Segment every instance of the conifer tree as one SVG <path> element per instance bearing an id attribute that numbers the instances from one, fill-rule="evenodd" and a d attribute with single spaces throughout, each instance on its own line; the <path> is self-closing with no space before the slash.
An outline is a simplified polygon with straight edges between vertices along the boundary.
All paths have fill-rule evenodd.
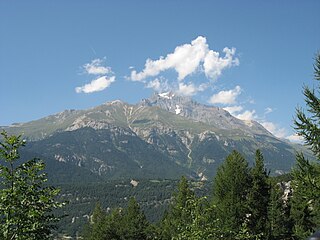
<path id="1" fill-rule="evenodd" d="M 218 169 L 213 185 L 213 204 L 216 205 L 217 210 L 216 214 L 222 229 L 225 233 L 232 232 L 236 233 L 240 230 L 243 223 L 248 217 L 247 196 L 250 185 L 250 176 L 247 162 L 241 154 L 234 150 L 226 159 L 222 165 Z M 229 236 L 225 236 L 226 238 Z"/>
<path id="2" fill-rule="evenodd" d="M 270 202 L 268 206 L 268 230 L 266 233 L 268 237 L 266 238 L 272 240 L 276 240 L 280 239 L 287 240 L 292 239 L 292 220 L 290 216 L 290 207 L 291 209 L 290 200 L 290 195 L 284 196 L 284 187 L 282 187 L 283 183 L 275 183 L 271 189 Z"/>
<path id="3" fill-rule="evenodd" d="M 249 230 L 254 234 L 259 234 L 263 233 L 265 240 L 267 230 L 268 208 L 270 197 L 270 184 L 268 180 L 269 177 L 264 165 L 264 159 L 262 154 L 260 150 L 257 150 L 255 154 L 255 165 L 252 167 L 251 172 L 252 185 L 251 186 L 248 197 L 248 206 L 250 215 L 248 225 Z"/>
<path id="4" fill-rule="evenodd" d="M 320 88 L 318 83 L 317 89 L 311 89 L 305 85 L 303 92 L 305 97 L 305 100 L 307 107 L 308 114 L 304 112 L 302 108 L 298 108 L 296 112 L 295 127 L 297 134 L 303 138 L 305 142 L 311 149 L 319 161 L 320 159 L 320 128 L 319 124 L 320 120 L 320 99 L 318 96 Z M 314 67 L 314 79 L 320 82 L 320 52 L 316 57 Z"/>
<path id="5" fill-rule="evenodd" d="M 320 225 L 320 215 L 319 211 L 320 199 L 320 192 L 317 186 L 319 183 L 317 179 L 320 174 L 320 168 L 319 164 L 312 163 L 305 159 L 303 155 L 300 152 L 297 156 L 297 163 L 295 169 L 293 169 L 292 174 L 294 180 L 292 181 L 293 185 L 293 190 L 291 214 L 292 218 L 294 221 L 294 229 L 293 227 L 294 234 L 298 239 L 305 238 L 311 235 Z"/>
<path id="6" fill-rule="evenodd" d="M 191 216 L 191 210 L 192 204 L 188 204 L 188 201 L 194 200 L 195 197 L 193 191 L 189 187 L 187 179 L 183 176 L 180 180 L 178 187 L 178 191 L 174 194 L 174 198 L 172 203 L 165 215 L 161 223 L 162 233 L 162 239 L 171 239 L 176 236 L 183 231 L 183 226 L 185 226 L 192 221 Z"/>
<path id="7" fill-rule="evenodd" d="M 149 225 L 149 224 L 143 212 L 141 211 L 139 206 L 135 199 L 131 196 L 128 203 L 128 207 L 124 210 L 124 214 L 121 221 L 121 228 L 120 226 L 121 231 L 119 235 L 123 238 L 121 239 L 132 240 L 140 239 L 142 240 L 147 239 L 147 235 L 146 231 Z"/>
<path id="8" fill-rule="evenodd" d="M 101 207 L 100 204 L 97 204 L 93 212 L 92 221 L 86 227 L 83 234 L 84 239 L 93 240 L 114 240 L 118 239 L 129 240 L 144 240 L 148 239 L 148 231 L 149 223 L 140 208 L 138 204 L 134 198 L 130 198 L 127 208 L 123 209 L 119 208 L 114 209 L 110 214 L 106 214 Z"/>
<path id="9" fill-rule="evenodd" d="M 320 100 L 319 96 L 320 85 L 317 83 L 317 88 L 310 89 L 309 87 L 305 86 L 303 91 L 307 109 L 307 113 L 302 109 L 300 108 L 296 110 L 295 128 L 299 136 L 303 137 L 305 144 L 310 147 L 314 155 L 318 161 L 317 163 L 312 163 L 301 154 L 297 154 L 297 162 L 296 167 L 293 172 L 293 179 L 292 183 L 293 193 L 293 197 L 292 216 L 295 222 L 294 229 L 295 234 L 299 239 L 308 236 L 313 231 L 320 227 L 319 198 L 320 200 L 320 167 L 319 163 L 320 159 Z M 315 80 L 320 81 L 320 52 L 316 57 L 314 67 L 314 76 Z"/>
<path id="10" fill-rule="evenodd" d="M 106 233 L 107 235 L 106 220 L 106 214 L 103 210 L 100 204 L 101 203 L 97 203 L 95 207 L 91 218 L 89 224 L 86 225 L 84 231 L 83 236 L 85 239 L 92 240 L 96 239 L 98 240 L 105 239 Z"/>

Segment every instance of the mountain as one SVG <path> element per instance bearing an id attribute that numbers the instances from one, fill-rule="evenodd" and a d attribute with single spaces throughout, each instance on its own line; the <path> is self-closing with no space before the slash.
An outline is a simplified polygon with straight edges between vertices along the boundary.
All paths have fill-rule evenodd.
<path id="1" fill-rule="evenodd" d="M 248 134 L 262 134 L 272 136 L 272 134 L 268 131 L 256 121 L 243 121 L 238 119 L 234 117 L 227 111 L 221 108 L 213 106 L 208 106 L 200 104 L 187 97 L 175 96 L 175 94 L 171 92 L 159 94 L 154 94 L 150 99 L 146 99 L 142 100 L 142 105 L 151 106 L 157 106 L 165 110 L 196 121 L 203 122 L 216 127 L 220 129 L 229 130 L 236 130 L 240 129 Z"/>
<path id="2" fill-rule="evenodd" d="M 235 149 L 245 155 L 249 162 L 253 162 L 256 149 L 260 149 L 264 154 L 267 166 L 273 174 L 289 171 L 295 162 L 295 146 L 274 136 L 257 122 L 239 120 L 223 109 L 218 107 L 202 105 L 189 98 L 174 95 L 174 93 L 167 93 L 157 94 L 134 105 L 117 100 L 86 110 L 69 110 L 34 121 L 13 125 L 3 128 L 10 133 L 17 134 L 21 133 L 30 141 L 24 151 L 26 156 L 40 156 L 47 161 L 48 170 L 54 180 L 58 182 L 67 182 L 88 179 L 95 181 L 106 179 L 137 178 L 177 178 L 182 175 L 204 179 L 212 177 L 221 163 L 230 152 Z"/>

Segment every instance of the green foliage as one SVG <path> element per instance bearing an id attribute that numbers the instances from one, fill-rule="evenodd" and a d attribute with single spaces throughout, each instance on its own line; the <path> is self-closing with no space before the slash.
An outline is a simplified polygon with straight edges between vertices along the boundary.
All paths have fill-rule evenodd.
<path id="1" fill-rule="evenodd" d="M 100 239 L 104 239 L 104 237 L 106 234 L 107 230 L 105 225 L 106 219 L 106 214 L 101 207 L 100 203 L 97 203 L 93 212 L 92 216 L 90 220 L 90 223 L 86 225 L 84 230 L 83 235 L 84 238 L 89 240 Z"/>
<path id="2" fill-rule="evenodd" d="M 267 233 L 268 206 L 270 199 L 270 188 L 269 177 L 264 165 L 264 159 L 262 153 L 258 150 L 256 150 L 255 164 L 251 170 L 251 174 L 252 182 L 250 190 L 248 196 L 248 206 L 250 215 L 248 225 L 251 232 L 255 234 Z"/>
<path id="3" fill-rule="evenodd" d="M 263 236 L 264 236 L 264 232 L 260 232 L 259 234 L 254 234 L 250 233 L 253 231 L 250 231 L 248 226 L 245 220 L 241 226 L 240 230 L 236 233 L 234 233 L 234 239 L 241 240 L 259 240 L 264 239 Z"/>
<path id="4" fill-rule="evenodd" d="M 98 204 L 96 207 L 91 218 L 91 223 L 87 227 L 84 239 L 172 239 L 176 240 L 189 239 L 219 240 L 223 239 L 254 240 L 303 239 L 311 232 L 299 227 L 300 222 L 313 226 L 317 219 L 312 215 L 299 215 L 301 210 L 293 211 L 292 205 L 296 200 L 291 195 L 290 182 L 278 182 L 276 177 L 271 181 L 264 166 L 264 161 L 261 152 L 256 151 L 256 163 L 252 168 L 248 168 L 246 160 L 237 152 L 233 152 L 226 160 L 219 170 L 213 185 L 215 189 L 211 205 L 207 200 L 206 196 L 198 197 L 194 191 L 197 184 L 188 182 L 186 178 L 182 176 L 176 191 L 171 199 L 171 203 L 168 209 L 159 225 L 152 225 L 146 219 L 135 199 L 131 198 L 126 208 L 116 208 L 108 215 Z M 307 210 L 319 209 L 318 201 L 307 202 Z M 297 198 L 297 202 L 304 203 L 302 199 Z M 303 220 L 311 220 L 308 222 Z"/>
<path id="5" fill-rule="evenodd" d="M 0 236 L 5 239 L 48 239 L 54 227 L 54 223 L 59 219 L 52 214 L 52 210 L 63 206 L 62 204 L 54 200 L 55 196 L 59 193 L 59 190 L 51 187 L 45 187 L 44 185 L 47 180 L 46 175 L 43 171 L 45 167 L 44 163 L 38 159 L 34 159 L 21 163 L 18 162 L 20 155 L 19 149 L 25 145 L 25 141 L 21 139 L 21 136 L 9 136 L 6 132 L 2 132 L 3 142 L 0 142 L 0 159 L 4 161 L 0 165 L 1 190 L 0 191 L 0 224 L 1 222 Z"/>
<path id="6" fill-rule="evenodd" d="M 86 227 L 83 234 L 83 238 L 90 240 L 107 240 L 116 239 L 133 240 L 140 239 L 142 240 L 147 239 L 148 234 L 148 230 L 149 224 L 145 216 L 141 211 L 139 206 L 134 198 L 131 198 L 126 209 L 117 208 L 112 211 L 111 214 L 106 214 L 98 203 L 95 208 L 92 216 L 91 221 Z"/>
<path id="7" fill-rule="evenodd" d="M 192 205 L 189 205 L 190 201 L 194 201 L 195 197 L 194 193 L 189 187 L 187 179 L 183 176 L 180 181 L 178 187 L 178 191 L 174 195 L 173 201 L 168 211 L 165 215 L 161 223 L 162 233 L 162 239 L 171 239 L 178 236 L 182 231 L 184 226 L 192 221 L 192 217 L 190 213 L 191 211 Z"/>
<path id="8" fill-rule="evenodd" d="M 191 239 L 196 240 L 200 240 L 219 239 L 223 233 L 220 231 L 217 219 L 213 218 L 214 211 L 214 207 L 211 207 L 208 202 L 206 197 L 199 198 L 195 197 L 189 199 L 186 203 L 186 207 L 181 209 L 184 215 L 190 216 L 190 221 L 186 222 L 182 225 L 179 225 L 179 233 L 175 236 L 171 238 L 177 240 Z"/>
<path id="9" fill-rule="evenodd" d="M 172 203 L 162 221 L 160 226 L 161 234 L 161 239 L 173 239 L 177 240 L 188 239 L 200 240 L 213 239 L 219 239 L 222 234 L 217 223 L 218 221 L 215 216 L 215 207 L 210 205 L 206 197 L 197 197 L 194 192 L 190 188 L 186 178 L 182 177 L 179 183 L 178 189 L 174 196 Z"/>
<path id="10" fill-rule="evenodd" d="M 295 128 L 297 131 L 298 135 L 304 138 L 306 144 L 310 146 L 315 156 L 319 159 L 320 157 L 320 128 L 319 124 L 320 116 L 320 100 L 316 93 L 320 94 L 319 93 L 319 85 L 318 87 L 318 91 L 315 91 L 315 89 L 310 89 L 309 87 L 305 86 L 303 90 L 304 95 L 308 113 L 307 115 L 302 109 L 297 109 L 296 114 L 295 124 Z M 316 57 L 314 67 L 314 74 L 315 80 L 320 80 L 320 52 Z"/>
<path id="11" fill-rule="evenodd" d="M 146 232 L 145 232 L 149 224 L 143 212 L 142 213 L 138 204 L 134 198 L 130 198 L 130 199 L 128 203 L 128 207 L 125 209 L 121 223 L 121 230 L 120 235 L 125 239 L 131 240 L 140 239 L 142 240 L 147 238 Z"/>
<path id="12" fill-rule="evenodd" d="M 292 220 L 290 214 L 290 207 L 291 209 L 290 200 L 290 193 L 286 196 L 284 193 L 284 189 L 285 187 L 283 182 L 277 183 L 272 186 L 271 190 L 270 203 L 268 206 L 268 223 L 269 231 L 265 233 L 268 237 L 268 239 L 275 240 L 282 239 L 286 240 L 287 239 L 292 239 Z"/>
<path id="13" fill-rule="evenodd" d="M 93 213 L 97 199 L 98 199 L 103 209 L 127 208 L 129 197 L 134 197 L 150 222 L 155 223 L 162 219 L 164 211 L 168 208 L 173 193 L 176 189 L 178 184 L 177 180 L 139 180 L 138 186 L 134 187 L 130 184 L 131 179 L 127 180 L 118 180 L 95 183 L 80 183 L 76 185 L 72 184 L 60 185 L 61 191 L 59 196 L 60 200 L 70 202 L 63 209 L 58 211 L 57 214 L 62 214 L 67 213 L 67 216 L 60 220 L 58 226 L 59 233 L 74 237 L 76 237 L 83 225 L 88 223 L 87 216 Z M 211 184 L 207 183 L 200 188 L 195 189 L 199 195 L 205 195 L 209 190 Z"/>
<path id="14" fill-rule="evenodd" d="M 233 151 L 226 159 L 224 163 L 220 166 L 215 177 L 213 187 L 213 204 L 217 206 L 217 217 L 222 225 L 226 232 L 230 231 L 237 232 L 239 231 L 241 226 L 247 217 L 248 212 L 247 201 L 247 195 L 249 190 L 250 184 L 250 176 L 249 172 L 248 163 L 240 153 Z"/>
<path id="15" fill-rule="evenodd" d="M 319 90 L 320 88 L 318 83 L 317 90 L 305 86 L 303 91 L 305 98 L 307 114 L 301 108 L 296 110 L 295 128 L 298 134 L 303 137 L 305 142 L 311 149 L 314 155 L 317 159 L 318 163 L 311 163 L 302 153 L 298 153 L 296 157 L 297 163 L 295 168 L 292 173 L 293 178 L 292 185 L 293 190 L 292 205 L 292 215 L 294 222 L 294 233 L 297 238 L 304 238 L 317 229 L 320 225 L 320 214 L 319 210 L 320 200 L 320 164 L 319 166 L 320 156 L 320 105 Z M 320 52 L 316 57 L 314 67 L 314 79 L 320 81 Z"/>
<path id="16" fill-rule="evenodd" d="M 310 161 L 306 160 L 302 154 L 297 154 L 297 164 L 295 168 L 292 172 L 293 179 L 292 184 L 293 192 L 292 201 L 292 205 L 291 214 L 294 221 L 294 235 L 298 238 L 305 238 L 315 231 L 317 230 L 318 226 L 320 226 L 320 214 L 319 210 L 320 200 L 320 191 L 319 187 L 320 181 L 320 168 L 319 164 L 308 162 Z"/>

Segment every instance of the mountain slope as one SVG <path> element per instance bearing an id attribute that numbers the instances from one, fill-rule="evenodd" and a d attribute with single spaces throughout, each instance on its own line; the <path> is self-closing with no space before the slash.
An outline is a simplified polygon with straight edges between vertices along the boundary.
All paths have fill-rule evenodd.
<path id="1" fill-rule="evenodd" d="M 26 149 L 30 153 L 42 156 L 50 162 L 48 166 L 67 165 L 88 171 L 99 179 L 138 178 L 177 178 L 181 175 L 203 178 L 212 177 L 220 164 L 231 151 L 235 149 L 244 154 L 249 162 L 253 162 L 255 150 L 259 148 L 264 154 L 267 166 L 273 173 L 290 170 L 295 160 L 294 147 L 289 143 L 279 140 L 255 121 L 245 122 L 234 117 L 224 110 L 216 107 L 201 105 L 188 98 L 175 96 L 171 93 L 155 94 L 149 99 L 145 99 L 135 105 L 131 105 L 118 100 L 111 102 L 86 110 L 68 110 L 39 120 L 21 124 L 15 124 L 5 129 L 10 133 L 18 134 L 23 133 L 25 137 L 31 140 Z M 61 172 L 66 182 L 69 176 Z M 63 167 L 56 167 L 60 171 Z"/>

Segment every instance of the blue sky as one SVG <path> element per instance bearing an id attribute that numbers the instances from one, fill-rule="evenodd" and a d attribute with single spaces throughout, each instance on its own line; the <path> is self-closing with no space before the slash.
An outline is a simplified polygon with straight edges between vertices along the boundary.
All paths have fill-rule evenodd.
<path id="1" fill-rule="evenodd" d="M 178 94 L 187 95 L 204 104 L 221 106 L 231 111 L 233 115 L 246 120 L 253 119 L 258 121 L 279 137 L 288 137 L 293 134 L 292 123 L 296 107 L 304 105 L 302 90 L 303 84 L 314 86 L 312 65 L 316 52 L 320 50 L 320 0 L 298 1 L 259 1 L 253 0 L 235 1 L 182 1 L 174 0 L 152 1 L 137 0 L 91 1 L 9 1 L 1 0 L 0 5 L 0 71 L 1 101 L 0 125 L 33 120 L 68 109 L 86 109 L 118 98 L 131 104 L 148 97 L 156 90 L 160 92 L 171 90 Z"/>

